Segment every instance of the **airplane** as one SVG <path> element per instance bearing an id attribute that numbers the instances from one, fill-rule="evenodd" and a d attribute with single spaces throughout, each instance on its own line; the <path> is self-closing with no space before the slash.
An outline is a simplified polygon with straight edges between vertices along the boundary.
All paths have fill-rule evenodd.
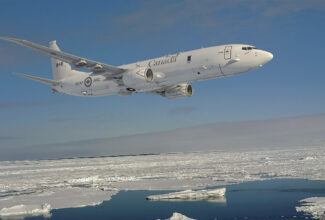
<path id="1" fill-rule="evenodd" d="M 31 49 L 51 57 L 53 77 L 53 79 L 49 79 L 18 73 L 13 73 L 19 76 L 45 84 L 50 86 L 54 94 L 56 92 L 75 96 L 92 97 L 96 97 L 117 94 L 121 96 L 128 96 L 134 93 L 147 93 L 155 95 L 160 95 L 169 99 L 175 99 L 189 97 L 193 95 L 193 89 L 190 82 L 200 81 L 237 75 L 248 72 L 261 67 L 268 62 L 273 59 L 273 54 L 250 45 L 240 44 L 232 44 L 198 49 L 174 54 L 139 62 L 118 66 L 110 65 L 88 59 L 63 52 L 59 48 L 56 41 L 51 41 L 47 47 L 25 40 L 5 37 L 0 37 L 0 39 L 9 41 Z"/>

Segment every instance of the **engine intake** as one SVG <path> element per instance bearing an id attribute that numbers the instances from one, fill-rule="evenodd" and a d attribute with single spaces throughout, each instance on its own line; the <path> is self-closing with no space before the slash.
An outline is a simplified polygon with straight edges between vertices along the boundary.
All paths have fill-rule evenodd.
<path id="1" fill-rule="evenodd" d="M 145 73 L 145 77 L 148 82 L 152 82 L 154 79 L 154 75 L 152 69 L 148 68 L 149 69 L 146 69 Z"/>
<path id="2" fill-rule="evenodd" d="M 163 96 L 169 99 L 174 99 L 190 97 L 193 95 L 193 89 L 191 85 L 189 84 L 179 84 L 174 87 L 167 89 L 162 93 Z"/>
<path id="3" fill-rule="evenodd" d="M 128 87 L 133 88 L 136 90 L 138 89 L 149 88 L 153 86 L 152 82 L 154 81 L 155 77 L 155 75 L 151 68 L 138 68 L 138 69 L 127 71 L 123 76 L 123 80 L 124 84 Z"/>

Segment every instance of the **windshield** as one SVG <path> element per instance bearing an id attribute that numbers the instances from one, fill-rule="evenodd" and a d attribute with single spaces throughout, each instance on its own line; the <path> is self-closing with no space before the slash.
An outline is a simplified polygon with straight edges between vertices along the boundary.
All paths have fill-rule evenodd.
<path id="1" fill-rule="evenodd" d="M 249 46 L 247 47 L 242 47 L 242 50 L 248 50 L 257 49 L 259 48 Z"/>

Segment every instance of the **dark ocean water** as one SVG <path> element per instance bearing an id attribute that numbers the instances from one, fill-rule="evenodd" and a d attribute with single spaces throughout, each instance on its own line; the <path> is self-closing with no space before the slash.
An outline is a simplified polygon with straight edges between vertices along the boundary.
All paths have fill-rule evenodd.
<path id="1" fill-rule="evenodd" d="M 217 220 L 230 219 L 236 220 L 243 219 L 312 219 L 311 216 L 296 212 L 295 207 L 299 205 L 299 200 L 310 197 L 319 196 L 325 197 L 325 181 L 293 180 L 270 180 L 268 181 L 260 181 L 238 184 L 227 186 L 226 198 L 226 202 L 193 201 L 173 202 L 147 201 L 145 196 L 170 192 L 171 191 L 123 191 L 112 197 L 112 199 L 94 207 L 73 208 L 54 210 L 52 212 L 51 220 L 75 219 L 84 220 L 88 219 L 123 220 L 142 220 L 165 219 L 171 217 L 173 212 L 178 212 L 195 219 L 202 220 L 219 219 Z M 30 217 L 24 219 L 37 220 L 43 220 L 46 218 L 40 217 Z"/>

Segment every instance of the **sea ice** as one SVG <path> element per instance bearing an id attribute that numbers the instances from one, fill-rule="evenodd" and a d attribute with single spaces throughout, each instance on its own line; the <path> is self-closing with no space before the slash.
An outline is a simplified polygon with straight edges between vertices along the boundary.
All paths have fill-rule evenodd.
<path id="1" fill-rule="evenodd" d="M 46 217 L 50 217 L 51 205 L 47 204 L 39 205 L 25 205 L 21 204 L 23 205 L 17 205 L 10 207 L 6 208 L 2 208 L 0 211 L 0 217 L 17 216 L 37 216 L 42 215 Z"/>
<path id="2" fill-rule="evenodd" d="M 321 220 L 325 220 L 325 197 L 311 197 L 298 201 L 302 204 L 300 205 L 302 206 L 296 207 L 296 211 L 299 212 L 303 212 L 309 214 L 313 216 L 313 218 Z"/>
<path id="3" fill-rule="evenodd" d="M 165 220 L 194 220 L 196 219 L 189 218 L 184 215 L 180 214 L 181 213 L 174 212 L 172 216 L 169 218 Z"/>
<path id="4" fill-rule="evenodd" d="M 58 209 L 70 207 L 77 207 L 92 206 L 100 204 L 105 200 L 109 200 L 114 193 L 114 191 L 108 191 L 104 192 L 98 189 L 84 188 L 72 187 L 74 188 L 58 189 L 53 189 L 50 191 L 40 192 L 42 193 L 23 194 L 1 198 L 0 199 L 0 217 L 11 216 L 20 216 L 31 215 L 35 216 L 40 215 L 45 215 L 49 213 L 53 209 Z"/>
<path id="5" fill-rule="evenodd" d="M 148 196 L 147 199 L 150 200 L 213 200 L 217 198 L 224 197 L 226 192 L 226 188 L 218 188 L 220 189 L 206 190 L 198 190 L 194 191 L 192 190 L 188 190 L 177 192 L 176 192 L 165 194 Z"/>
<path id="6" fill-rule="evenodd" d="M 190 189 L 195 190 L 224 185 L 250 181 L 265 180 L 276 178 L 300 178 L 316 180 L 325 180 L 324 166 L 325 162 L 325 154 L 324 147 L 307 147 L 309 148 L 291 149 L 258 150 L 179 153 L 154 155 L 148 155 L 113 157 L 84 158 L 48 160 L 0 161 L 0 209 L 23 205 L 28 207 L 32 205 L 40 207 L 44 204 L 48 204 L 54 209 L 95 205 L 109 199 L 120 190 L 183 190 Z"/>

